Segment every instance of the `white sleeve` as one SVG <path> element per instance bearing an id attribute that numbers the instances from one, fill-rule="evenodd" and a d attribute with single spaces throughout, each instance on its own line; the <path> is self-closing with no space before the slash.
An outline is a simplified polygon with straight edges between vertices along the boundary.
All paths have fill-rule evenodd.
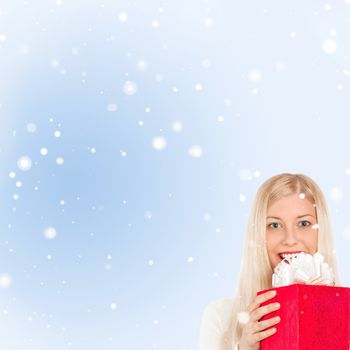
<path id="1" fill-rule="evenodd" d="M 204 310 L 201 322 L 199 336 L 199 350 L 223 350 L 223 337 L 225 330 L 223 326 L 221 318 L 219 313 L 216 307 L 215 303 L 210 303 Z M 239 350 L 237 345 L 233 345 L 231 350 Z"/>

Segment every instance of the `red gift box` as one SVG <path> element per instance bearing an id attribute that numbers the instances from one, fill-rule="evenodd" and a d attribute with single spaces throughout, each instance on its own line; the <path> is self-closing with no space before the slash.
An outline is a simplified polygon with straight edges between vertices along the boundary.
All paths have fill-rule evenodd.
<path id="1" fill-rule="evenodd" d="M 350 288 L 294 284 L 288 286 L 269 289 L 270 290 L 276 290 L 277 294 L 275 297 L 260 305 L 262 306 L 275 302 L 279 302 L 281 306 L 280 309 L 264 316 L 261 320 L 268 319 L 276 316 L 280 316 L 281 320 L 278 324 L 274 326 L 277 330 L 275 334 L 261 341 L 260 346 L 261 350 L 350 350 Z M 267 290 L 256 293 L 262 295 Z"/>

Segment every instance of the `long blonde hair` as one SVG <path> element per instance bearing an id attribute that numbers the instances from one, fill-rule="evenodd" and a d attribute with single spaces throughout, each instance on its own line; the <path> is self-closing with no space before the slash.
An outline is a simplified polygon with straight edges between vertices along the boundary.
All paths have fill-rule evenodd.
<path id="1" fill-rule="evenodd" d="M 258 190 L 251 209 L 246 230 L 246 234 L 239 278 L 230 322 L 226 333 L 223 339 L 223 349 L 228 350 L 232 349 L 231 345 L 233 341 L 238 342 L 242 333 L 242 328 L 237 319 L 238 313 L 247 309 L 248 305 L 252 302 L 258 291 L 268 289 L 272 287 L 272 277 L 273 271 L 269 262 L 265 240 L 266 218 L 267 210 L 273 203 L 282 198 L 297 193 L 304 193 L 306 198 L 315 204 L 318 227 L 318 251 L 325 257 L 325 261 L 332 267 L 335 277 L 335 284 L 340 286 L 340 280 L 337 265 L 333 235 L 330 221 L 329 212 L 323 193 L 317 184 L 310 177 L 300 174 L 283 173 L 274 176 L 263 183 Z"/>

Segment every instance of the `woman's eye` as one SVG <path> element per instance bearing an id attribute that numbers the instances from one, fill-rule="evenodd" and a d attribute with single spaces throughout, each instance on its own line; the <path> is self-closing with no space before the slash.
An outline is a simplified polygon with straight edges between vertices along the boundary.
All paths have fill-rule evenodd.
<path id="1" fill-rule="evenodd" d="M 268 225 L 269 227 L 278 228 L 278 225 L 281 225 L 278 223 L 272 223 Z"/>
<path id="2" fill-rule="evenodd" d="M 312 224 L 308 221 L 306 220 L 300 222 L 302 227 L 306 227 Z"/>

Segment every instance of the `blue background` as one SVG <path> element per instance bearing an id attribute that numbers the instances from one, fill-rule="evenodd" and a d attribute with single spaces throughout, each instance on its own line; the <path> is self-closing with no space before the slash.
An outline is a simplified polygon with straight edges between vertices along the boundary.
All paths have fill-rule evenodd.
<path id="1" fill-rule="evenodd" d="M 315 179 L 325 194 L 330 208 L 343 284 L 349 286 L 350 272 L 347 255 L 350 247 L 350 143 L 349 139 L 350 43 L 350 1 L 311 1 L 291 3 L 276 1 L 96 1 L 7 1 L 0 4 L 0 347 L 5 350 L 120 349 L 126 350 L 147 349 L 187 350 L 196 348 L 200 320 L 205 304 L 217 298 L 234 296 L 247 218 L 256 190 L 264 180 L 280 172 L 304 173 Z M 22 155 L 29 157 L 33 163 L 29 171 L 22 171 L 17 164 Z M 55 228 L 57 235 L 49 240 L 44 233 L 47 227 Z M 129 80 L 137 89 L 129 95 L 124 86 Z M 154 147 L 153 140 L 161 136 L 165 147 Z M 48 155 L 40 155 L 41 148 L 48 149 Z M 64 158 L 64 165 L 57 164 L 56 158 Z"/>

